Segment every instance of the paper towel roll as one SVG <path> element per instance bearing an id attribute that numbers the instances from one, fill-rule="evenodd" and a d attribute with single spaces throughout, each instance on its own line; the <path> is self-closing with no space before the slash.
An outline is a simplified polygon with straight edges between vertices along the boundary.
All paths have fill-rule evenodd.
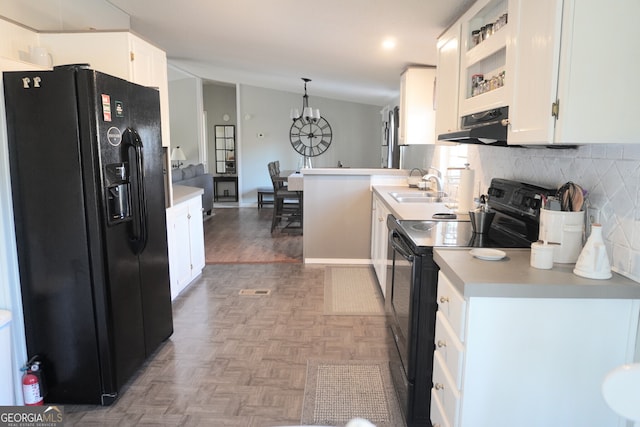
<path id="1" fill-rule="evenodd" d="M 460 171 L 460 179 L 458 191 L 458 211 L 461 213 L 466 213 L 475 208 L 474 199 L 474 187 L 475 175 L 473 170 L 467 168 Z"/>

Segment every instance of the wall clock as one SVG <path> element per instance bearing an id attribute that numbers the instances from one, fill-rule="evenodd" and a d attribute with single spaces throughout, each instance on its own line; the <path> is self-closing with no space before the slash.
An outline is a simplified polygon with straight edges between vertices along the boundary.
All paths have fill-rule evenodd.
<path id="1" fill-rule="evenodd" d="M 290 142 L 295 151 L 306 157 L 315 157 L 325 152 L 330 146 L 332 139 L 332 130 L 330 124 L 322 116 L 318 119 L 314 119 L 298 118 L 294 120 L 290 130 Z"/>

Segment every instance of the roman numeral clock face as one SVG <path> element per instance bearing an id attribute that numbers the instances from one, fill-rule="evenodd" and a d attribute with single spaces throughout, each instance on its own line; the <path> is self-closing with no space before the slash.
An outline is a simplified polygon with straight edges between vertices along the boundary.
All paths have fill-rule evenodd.
<path id="1" fill-rule="evenodd" d="M 293 148 L 299 153 L 307 157 L 315 157 L 325 152 L 330 146 L 332 139 L 332 131 L 330 125 L 322 116 L 316 123 L 308 123 L 300 119 L 296 119 L 293 123 L 290 130 L 290 141 Z"/>

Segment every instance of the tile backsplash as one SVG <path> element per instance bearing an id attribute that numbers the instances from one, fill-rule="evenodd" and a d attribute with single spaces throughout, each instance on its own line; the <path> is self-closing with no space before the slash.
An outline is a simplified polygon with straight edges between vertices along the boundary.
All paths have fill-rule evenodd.
<path id="1" fill-rule="evenodd" d="M 493 177 L 499 177 L 527 182 L 550 188 L 557 188 L 566 182 L 571 181 L 581 186 L 588 191 L 588 202 L 592 209 L 592 218 L 602 224 L 607 250 L 613 270 L 634 280 L 640 282 L 640 144 L 601 144 L 582 146 L 572 149 L 498 147 L 474 145 L 468 145 L 468 161 L 476 174 L 476 179 L 484 193 Z"/>

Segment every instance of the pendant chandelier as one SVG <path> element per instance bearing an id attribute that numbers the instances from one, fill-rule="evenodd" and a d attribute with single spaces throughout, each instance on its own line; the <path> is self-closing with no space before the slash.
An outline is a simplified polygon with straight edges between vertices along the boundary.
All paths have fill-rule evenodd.
<path id="1" fill-rule="evenodd" d="M 302 109 L 302 115 L 297 108 L 292 108 L 290 114 L 290 118 L 294 121 L 300 119 L 307 123 L 315 123 L 320 120 L 321 117 L 319 109 L 314 109 L 309 106 L 309 98 L 307 92 L 307 83 L 312 80 L 308 78 L 301 78 L 304 82 L 304 91 Z"/>

